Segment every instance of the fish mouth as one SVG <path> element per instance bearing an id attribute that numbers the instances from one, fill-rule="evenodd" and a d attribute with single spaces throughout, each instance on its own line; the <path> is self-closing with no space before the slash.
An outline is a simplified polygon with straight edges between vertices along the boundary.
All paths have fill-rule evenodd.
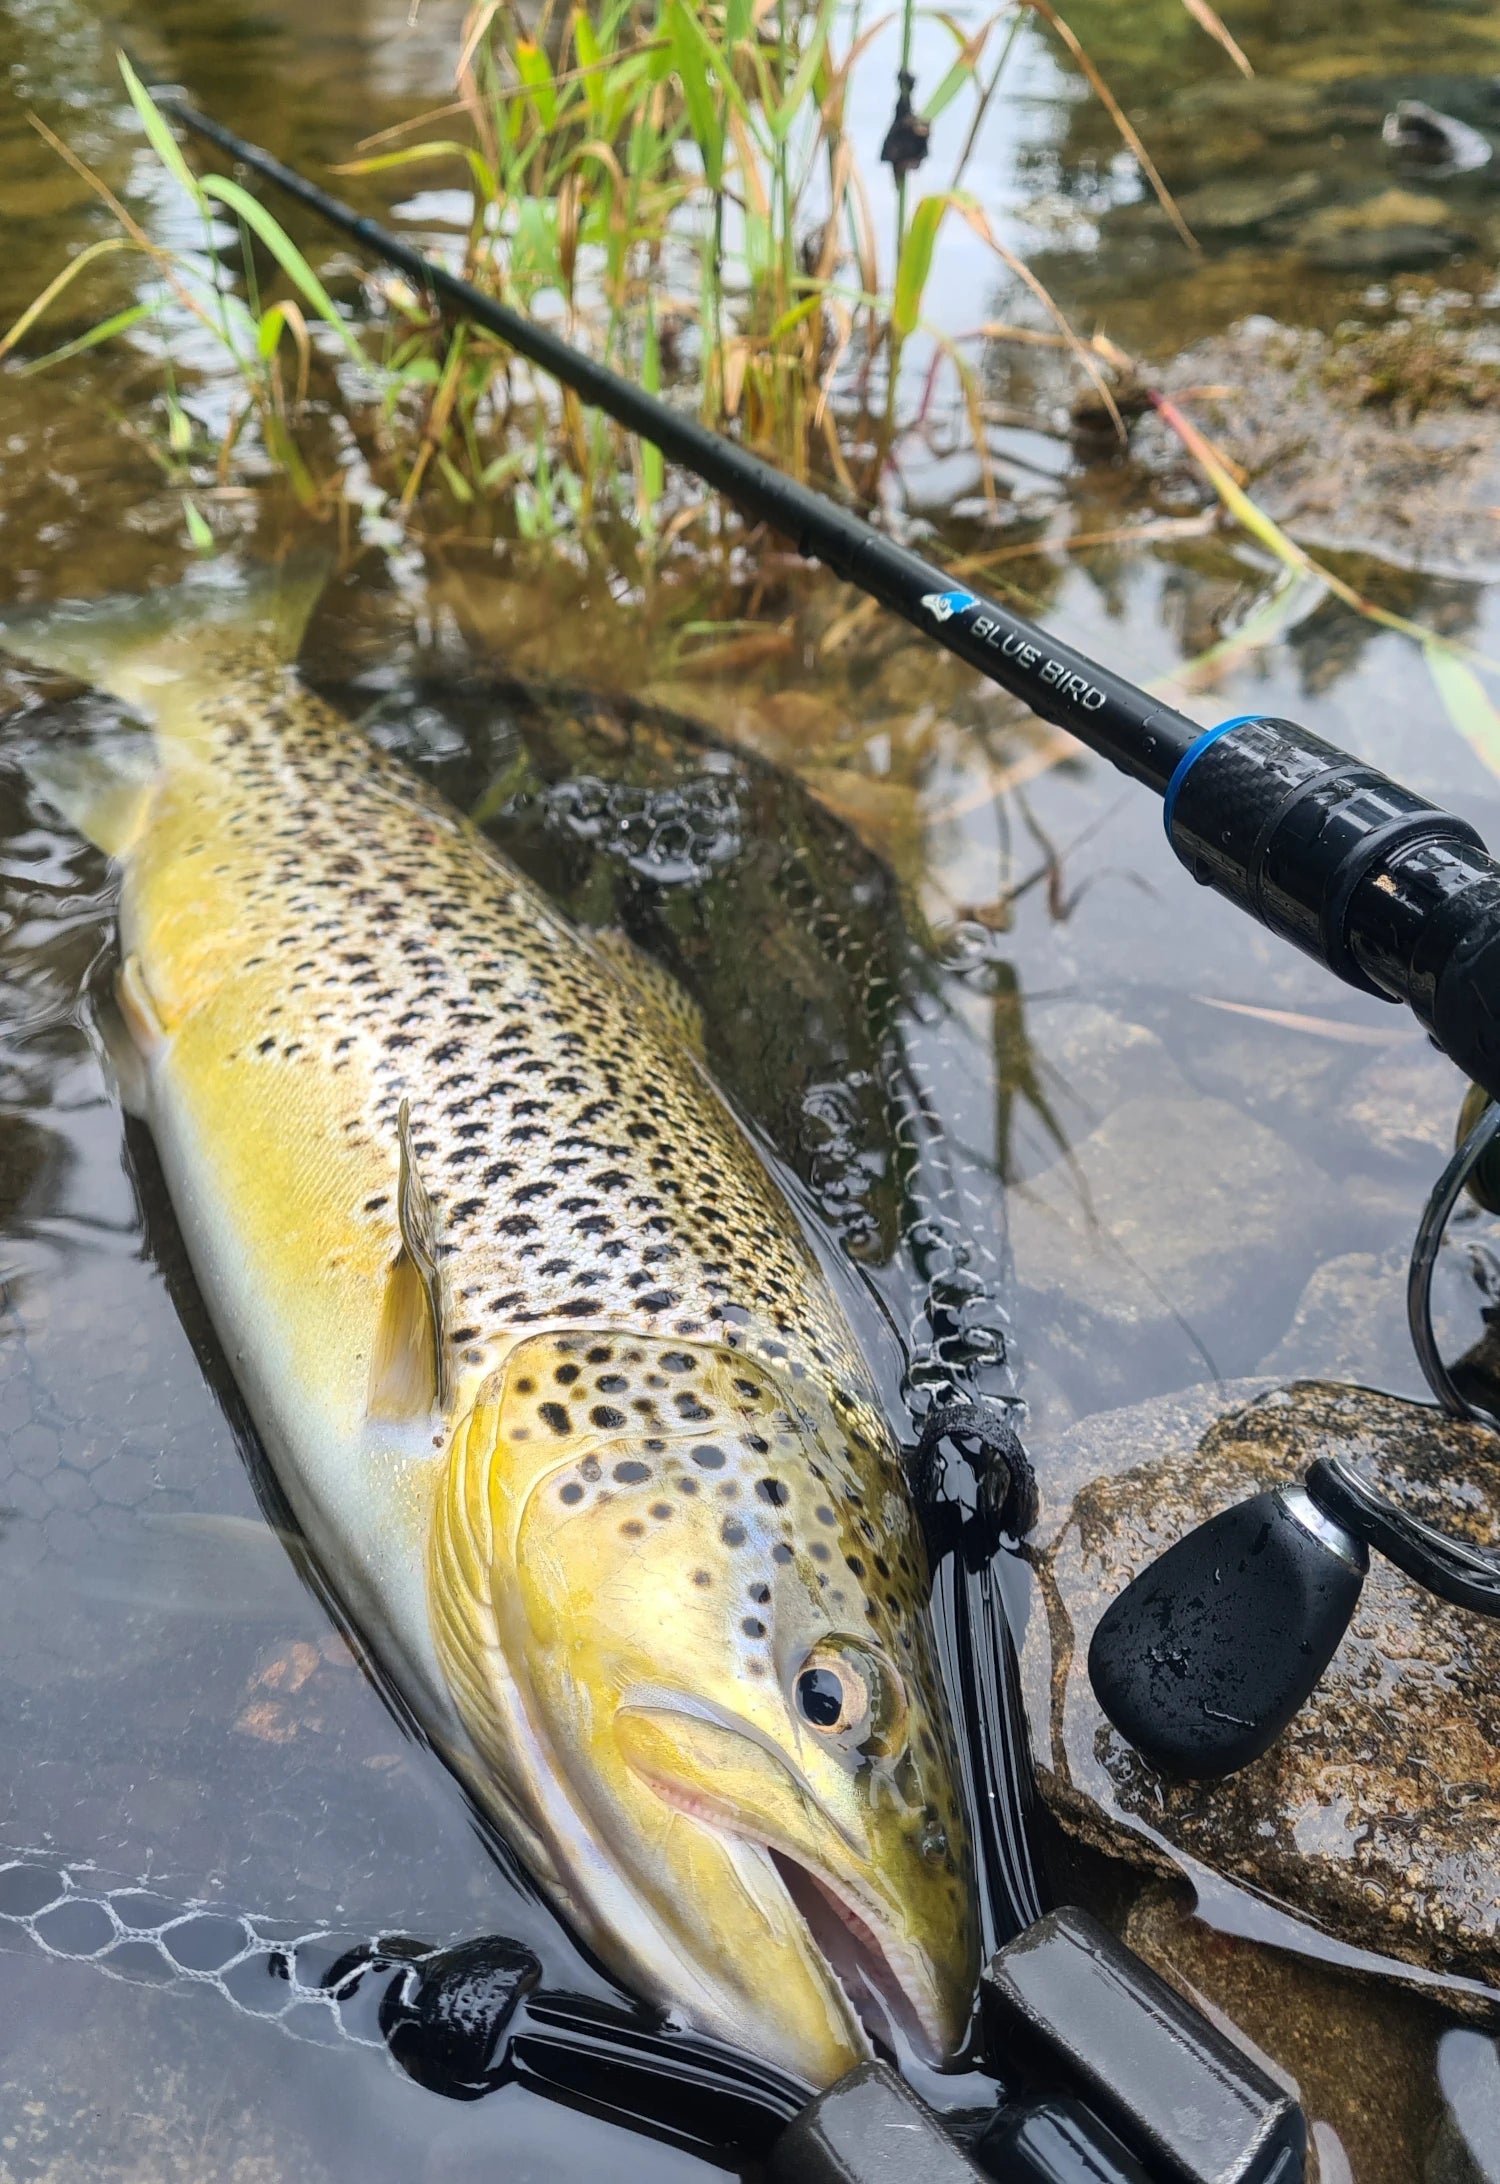
<path id="1" fill-rule="evenodd" d="M 934 2027 L 927 2023 L 910 1987 L 900 1979 L 879 1936 L 834 1885 L 786 1852 L 766 1843 L 769 1859 L 821 1956 L 841 1988 L 854 2015 L 877 2050 L 896 2060 L 905 2044 L 923 2061 L 936 2066 L 944 2061 L 944 2046 Z"/>
<path id="2" fill-rule="evenodd" d="M 883 1939 L 865 1915 L 848 1883 L 807 1864 L 805 1857 L 743 1825 L 722 1804 L 653 1770 L 641 1769 L 643 1778 L 662 1801 L 703 1826 L 761 1852 L 806 1930 L 819 1960 L 873 2049 L 897 2060 L 904 2049 L 925 2063 L 940 2068 L 951 2060 L 951 2049 L 935 2009 L 915 1971 L 914 1952 L 907 1977 L 901 1977 L 900 1957 L 907 1955 L 893 1939 Z"/>

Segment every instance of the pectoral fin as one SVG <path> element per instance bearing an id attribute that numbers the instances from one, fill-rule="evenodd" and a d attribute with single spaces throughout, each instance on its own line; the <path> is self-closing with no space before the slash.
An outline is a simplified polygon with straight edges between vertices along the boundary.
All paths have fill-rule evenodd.
<path id="1" fill-rule="evenodd" d="M 442 1285 L 436 1252 L 436 1226 L 433 1210 L 414 1157 L 408 1102 L 402 1101 L 398 1116 L 399 1170 L 397 1206 L 401 1243 L 389 1272 L 372 1354 L 368 1410 L 373 1419 L 408 1420 L 445 1410 L 447 1398 Z"/>
<path id="2" fill-rule="evenodd" d="M 625 933 L 614 927 L 593 932 L 592 942 L 659 1024 L 701 1060 L 706 1052 L 702 1012 L 673 975 L 637 946 Z"/>
<path id="3" fill-rule="evenodd" d="M 102 998 L 95 1012 L 96 1027 L 113 1076 L 120 1101 L 126 1112 L 140 1119 L 150 1119 L 150 1070 L 169 1041 L 136 955 L 128 956 L 116 972 L 112 998 Z"/>

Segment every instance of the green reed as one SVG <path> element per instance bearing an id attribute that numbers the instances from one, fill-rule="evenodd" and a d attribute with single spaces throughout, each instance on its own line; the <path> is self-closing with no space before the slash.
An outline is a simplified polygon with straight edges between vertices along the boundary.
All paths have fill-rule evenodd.
<path id="1" fill-rule="evenodd" d="M 551 319 L 568 338 L 754 446 L 798 477 L 816 477 L 857 502 L 872 502 L 903 435 L 925 416 L 939 372 L 951 371 L 988 487 L 985 423 L 975 348 L 924 323 L 923 306 L 944 222 L 961 218 L 989 244 L 1001 274 L 1022 283 L 1111 404 L 1097 357 L 1078 340 L 1033 275 L 995 238 L 963 175 L 1024 19 L 1043 21 L 1085 71 L 1174 217 L 1176 210 L 1124 116 L 1049 0 L 1010 0 L 974 28 L 936 14 L 953 47 L 948 68 L 912 109 L 943 184 L 919 194 L 899 167 L 898 218 L 888 249 L 878 246 L 868 184 L 845 122 L 856 69 L 891 65 L 875 48 L 890 16 L 866 23 L 850 0 L 589 0 L 566 11 L 552 0 L 526 25 L 506 0 L 475 0 L 464 27 L 451 104 L 364 145 L 339 172 L 367 177 L 414 169 L 463 177 L 471 204 L 461 270 L 480 287 Z M 133 300 L 25 370 L 53 367 L 100 343 L 153 331 L 164 356 L 162 466 L 185 495 L 185 521 L 200 547 L 213 542 L 191 488 L 229 480 L 251 451 L 283 474 L 304 506 L 326 511 L 358 491 L 408 520 L 504 527 L 535 538 L 620 525 L 654 552 L 684 532 L 711 537 L 724 519 L 681 484 L 669 492 L 660 457 L 543 380 L 484 330 L 447 321 L 396 278 L 371 275 L 354 323 L 271 212 L 230 178 L 193 173 L 150 95 L 122 58 L 125 84 L 155 155 L 203 218 L 202 250 L 165 250 L 93 174 L 121 230 L 78 254 L 0 340 L 0 359 L 17 347 L 74 278 L 104 257 L 128 252 L 146 265 Z M 242 396 L 216 447 L 201 447 L 181 400 L 171 330 L 188 320 L 211 337 Z M 931 368 L 903 375 L 903 354 L 921 335 Z M 914 0 L 905 0 L 902 51 L 909 55 Z M 86 174 L 75 154 L 44 130 L 59 153 Z"/>

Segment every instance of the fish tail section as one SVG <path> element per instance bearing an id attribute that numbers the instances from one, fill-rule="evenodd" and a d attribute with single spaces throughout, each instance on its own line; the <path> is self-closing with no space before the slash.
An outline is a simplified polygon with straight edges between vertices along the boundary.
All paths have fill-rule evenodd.
<path id="1" fill-rule="evenodd" d="M 324 554 L 309 553 L 251 572 L 194 571 L 181 585 L 142 597 L 113 596 L 102 600 L 0 614 L 0 650 L 29 665 L 55 670 L 90 684 L 153 718 L 160 688 L 188 671 L 197 648 L 208 631 L 249 642 L 262 652 L 284 660 L 296 657 L 307 622 L 326 582 L 330 562 Z"/>
<path id="2" fill-rule="evenodd" d="M 248 657 L 262 662 L 293 659 L 328 574 L 328 557 L 313 553 L 249 573 L 196 572 L 179 586 L 143 597 L 117 597 L 0 614 L 0 651 L 24 663 L 69 675 L 121 701 L 144 721 L 160 728 L 218 676 L 229 675 Z M 164 758 L 160 740 L 116 719 L 82 741 L 34 742 L 22 759 L 31 781 L 76 830 L 112 857 L 126 857 L 141 827 Z"/>

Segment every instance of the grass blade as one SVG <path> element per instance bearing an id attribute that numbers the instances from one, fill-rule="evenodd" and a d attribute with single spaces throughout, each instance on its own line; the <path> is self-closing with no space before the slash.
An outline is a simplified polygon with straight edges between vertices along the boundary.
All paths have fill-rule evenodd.
<path id="1" fill-rule="evenodd" d="M 103 256 L 137 248 L 133 241 L 125 237 L 109 237 L 90 244 L 65 266 L 22 313 L 0 340 L 0 358 L 4 357 L 41 317 L 60 293 L 89 265 Z"/>
<path id="2" fill-rule="evenodd" d="M 1025 4 L 1041 16 L 1052 26 L 1087 78 L 1096 95 L 1105 107 L 1123 140 L 1139 163 L 1160 203 L 1185 244 L 1196 255 L 1201 255 L 1201 248 L 1188 226 L 1137 132 L 1070 27 L 1048 0 L 1025 0 Z"/>
<path id="3" fill-rule="evenodd" d="M 1184 7 L 1193 20 L 1219 44 L 1243 75 L 1248 78 L 1253 76 L 1254 70 L 1244 53 L 1216 12 L 1205 0 L 1183 0 Z"/>
<path id="4" fill-rule="evenodd" d="M 128 307 L 42 357 L 29 361 L 22 367 L 20 376 L 30 376 L 74 357 L 124 332 L 152 313 L 149 304 L 137 304 Z"/>
<path id="5" fill-rule="evenodd" d="M 1222 455 L 1196 426 L 1169 399 L 1147 389 L 1153 407 L 1187 447 L 1231 515 L 1287 567 L 1316 576 L 1337 598 L 1364 617 L 1416 640 L 1430 654 L 1440 651 L 1457 662 L 1466 660 L 1500 672 L 1500 663 L 1367 599 L 1288 536 L 1233 478 Z"/>
<path id="6" fill-rule="evenodd" d="M 267 209 L 238 183 L 218 175 L 208 175 L 201 184 L 203 193 L 224 203 L 253 230 L 320 317 L 336 331 L 352 361 L 365 368 L 369 361 L 307 260 Z"/>
<path id="7" fill-rule="evenodd" d="M 1491 774 L 1500 777 L 1500 713 L 1472 668 L 1441 644 L 1429 643 L 1422 648 L 1428 669 L 1451 723 Z"/>
<path id="8" fill-rule="evenodd" d="M 169 126 L 139 79 L 126 56 L 121 52 L 116 58 L 129 95 L 154 151 L 163 166 L 201 206 L 201 184 L 190 168 Z"/>
<path id="9" fill-rule="evenodd" d="M 930 272 L 938 231 L 945 213 L 953 201 L 950 192 L 925 196 L 917 205 L 902 245 L 894 288 L 892 321 L 896 334 L 904 339 L 914 331 L 919 321 L 922 298 Z"/>

